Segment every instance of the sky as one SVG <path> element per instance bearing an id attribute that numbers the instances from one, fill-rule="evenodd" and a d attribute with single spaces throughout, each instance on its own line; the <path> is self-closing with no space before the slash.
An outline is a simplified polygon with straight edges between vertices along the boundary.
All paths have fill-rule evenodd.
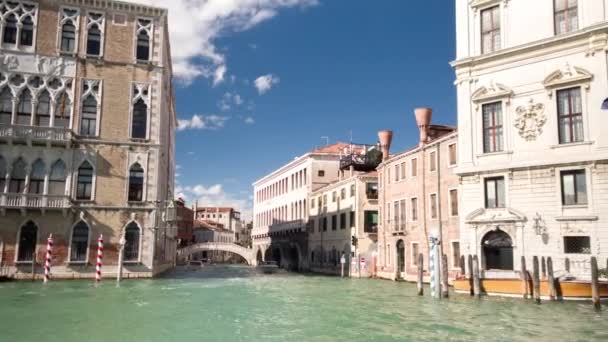
<path id="1" fill-rule="evenodd" d="M 138 2 L 168 8 L 174 70 L 179 128 L 176 137 L 176 193 L 187 200 L 188 204 L 234 206 L 247 218 L 251 218 L 253 182 L 313 148 L 340 141 L 362 143 L 375 144 L 378 130 L 391 129 L 395 135 L 391 152 L 399 152 L 418 143 L 418 132 L 412 110 L 425 105 L 434 109 L 433 123 L 456 125 L 456 100 L 453 71 L 448 63 L 455 58 L 454 1 L 438 0 L 413 1 L 399 0 L 132 0 Z"/>

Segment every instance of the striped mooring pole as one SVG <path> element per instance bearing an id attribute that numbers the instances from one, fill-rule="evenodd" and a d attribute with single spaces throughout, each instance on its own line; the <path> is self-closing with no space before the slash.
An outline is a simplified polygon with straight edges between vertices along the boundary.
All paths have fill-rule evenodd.
<path id="1" fill-rule="evenodd" d="M 103 235 L 100 235 L 98 241 L 98 248 L 96 266 L 96 277 L 95 282 L 100 284 L 101 280 L 101 270 L 102 266 L 103 250 Z"/>
<path id="2" fill-rule="evenodd" d="M 51 269 L 52 257 L 53 239 L 52 234 L 50 234 L 47 240 L 47 247 L 45 260 L 44 273 L 44 279 L 43 281 L 46 285 L 50 279 Z"/>
<path id="3" fill-rule="evenodd" d="M 440 298 L 440 274 L 439 269 L 440 265 L 439 256 L 439 250 L 438 246 L 440 242 L 438 238 L 434 237 L 429 237 L 430 243 L 429 264 L 430 282 L 431 296 L 435 298 Z"/>

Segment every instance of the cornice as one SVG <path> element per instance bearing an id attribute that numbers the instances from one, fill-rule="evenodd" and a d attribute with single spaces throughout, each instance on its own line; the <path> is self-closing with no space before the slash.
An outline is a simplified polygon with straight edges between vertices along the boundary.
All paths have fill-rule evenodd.
<path id="1" fill-rule="evenodd" d="M 159 17 L 167 16 L 168 10 L 164 8 L 157 7 L 138 4 L 115 0 L 61 0 L 61 4 L 91 8 L 126 13 L 131 13 L 144 16 Z"/>

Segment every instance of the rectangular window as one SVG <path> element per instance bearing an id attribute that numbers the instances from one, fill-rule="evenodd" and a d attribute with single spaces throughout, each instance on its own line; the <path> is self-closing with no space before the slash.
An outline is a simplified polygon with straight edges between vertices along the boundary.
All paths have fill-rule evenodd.
<path id="1" fill-rule="evenodd" d="M 500 6 L 496 6 L 481 11 L 481 31 L 482 49 L 482 53 L 490 53 L 499 50 L 501 46 L 501 31 L 500 10 Z"/>
<path id="2" fill-rule="evenodd" d="M 340 195 L 341 200 L 344 200 L 346 197 L 346 190 L 344 187 L 342 190 L 341 188 Z"/>
<path id="3" fill-rule="evenodd" d="M 430 153 L 429 158 L 429 170 L 432 172 L 436 171 L 437 165 L 437 163 L 436 152 L 434 151 Z"/>
<path id="4" fill-rule="evenodd" d="M 378 227 L 378 211 L 365 211 L 364 216 L 364 232 L 367 233 L 377 233 Z"/>
<path id="5" fill-rule="evenodd" d="M 331 221 L 332 225 L 332 229 L 333 231 L 337 230 L 337 215 L 332 215 L 332 223 Z"/>
<path id="6" fill-rule="evenodd" d="M 406 219 L 406 200 L 404 199 L 399 202 L 400 212 L 400 225 L 399 227 L 401 231 L 405 231 Z"/>
<path id="7" fill-rule="evenodd" d="M 378 183 L 373 183 L 369 182 L 371 183 L 366 183 L 366 194 L 368 199 L 371 200 L 377 200 L 378 198 Z"/>
<path id="8" fill-rule="evenodd" d="M 323 232 L 326 232 L 327 230 L 328 220 L 327 222 L 327 217 L 323 217 Z"/>
<path id="9" fill-rule="evenodd" d="M 418 219 L 418 205 L 417 198 L 413 198 L 412 197 L 411 202 L 412 221 L 417 221 Z"/>
<path id="10" fill-rule="evenodd" d="M 400 172 L 401 170 L 401 179 L 404 180 L 406 179 L 406 164 L 407 163 L 403 162 L 400 167 L 401 168 Z"/>
<path id="11" fill-rule="evenodd" d="M 453 243 L 452 241 L 452 267 L 455 268 L 459 268 L 460 266 L 460 245 L 458 241 L 454 241 Z"/>
<path id="12" fill-rule="evenodd" d="M 318 173 L 318 177 L 324 177 L 325 175 L 325 171 L 323 170 L 319 170 Z"/>
<path id="13" fill-rule="evenodd" d="M 448 146 L 449 162 L 449 166 L 453 166 L 457 164 L 457 153 L 456 144 L 452 144 Z"/>
<path id="14" fill-rule="evenodd" d="M 417 158 L 415 158 L 411 160 L 411 175 L 412 177 L 416 177 L 417 175 Z"/>
<path id="15" fill-rule="evenodd" d="M 391 205 L 389 202 L 386 207 L 386 221 L 388 226 L 390 231 L 391 215 Z"/>
<path id="16" fill-rule="evenodd" d="M 411 254 L 412 261 L 412 265 L 418 266 L 419 250 L 419 244 L 417 243 L 412 243 Z"/>
<path id="17" fill-rule="evenodd" d="M 315 207 L 315 201 L 316 200 L 312 199 L 311 204 L 311 209 L 314 209 Z"/>
<path id="18" fill-rule="evenodd" d="M 387 183 L 390 184 L 391 182 L 391 169 L 389 168 L 387 168 Z"/>
<path id="19" fill-rule="evenodd" d="M 450 210 L 451 216 L 458 216 L 458 190 L 454 189 L 449 191 L 450 199 Z"/>
<path id="20" fill-rule="evenodd" d="M 395 201 L 393 205 L 394 205 L 393 220 L 393 231 L 398 231 L 399 229 L 399 217 L 400 219 L 399 212 L 399 201 Z"/>
<path id="21" fill-rule="evenodd" d="M 355 184 L 352 184 L 350 187 L 350 197 L 354 197 L 355 195 L 355 188 L 356 190 Z"/>
<path id="22" fill-rule="evenodd" d="M 338 192 L 334 191 L 332 193 L 332 202 L 336 202 L 337 200 L 337 193 Z"/>
<path id="23" fill-rule="evenodd" d="M 489 178 L 485 179 L 485 202 L 486 208 L 505 208 L 505 192 L 504 177 L 496 177 L 494 178 Z"/>
<path id="24" fill-rule="evenodd" d="M 356 212 L 352 211 L 351 210 L 349 219 L 350 221 L 350 227 L 353 228 L 355 227 L 355 213 Z"/>
<path id="25" fill-rule="evenodd" d="M 431 219 L 437 219 L 437 195 L 435 194 L 430 194 L 430 213 Z"/>
<path id="26" fill-rule="evenodd" d="M 483 141 L 484 153 L 503 152 L 503 140 L 502 107 L 502 102 L 494 102 L 496 103 L 485 104 L 482 106 L 483 118 Z"/>
<path id="27" fill-rule="evenodd" d="M 560 144 L 579 142 L 584 141 L 582 108 L 581 91 L 580 87 L 576 87 L 557 91 L 557 100 L 559 128 L 559 140 Z"/>
<path id="28" fill-rule="evenodd" d="M 564 239 L 564 253 L 569 254 L 591 254 L 590 237 L 586 236 L 565 236 Z"/>
<path id="29" fill-rule="evenodd" d="M 399 171 L 400 165 L 398 164 L 396 165 L 395 166 L 395 182 L 398 182 L 399 181 L 400 171 L 399 173 L 400 169 Z"/>
<path id="30" fill-rule="evenodd" d="M 559 34 L 566 33 L 574 31 L 578 29 L 578 5 L 577 7 L 578 0 L 554 0 L 554 12 L 555 34 Z"/>
<path id="31" fill-rule="evenodd" d="M 585 170 L 574 170 L 570 171 L 562 171 L 561 174 L 562 202 L 563 205 L 585 205 L 588 203 L 586 179 L 586 174 Z"/>
<path id="32" fill-rule="evenodd" d="M 346 229 L 346 213 L 341 213 L 340 216 L 340 229 Z"/>

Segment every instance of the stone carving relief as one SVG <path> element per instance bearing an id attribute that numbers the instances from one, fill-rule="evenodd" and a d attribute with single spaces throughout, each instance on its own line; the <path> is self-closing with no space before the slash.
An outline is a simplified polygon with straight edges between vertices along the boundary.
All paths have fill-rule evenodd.
<path id="1" fill-rule="evenodd" d="M 19 60 L 16 55 L 12 55 L 1 53 L 0 54 L 0 64 L 3 68 L 3 69 L 12 71 L 15 70 L 19 67 Z"/>
<path id="2" fill-rule="evenodd" d="M 36 56 L 36 67 L 38 72 L 48 76 L 59 76 L 65 74 L 65 62 L 63 57 L 55 58 Z"/>
<path id="3" fill-rule="evenodd" d="M 517 129 L 520 136 L 527 141 L 535 141 L 542 133 L 543 127 L 547 120 L 547 118 L 544 112 L 544 105 L 541 103 L 534 103 L 533 99 L 530 99 L 529 104 L 524 106 L 519 106 L 516 110 L 517 116 L 514 125 Z"/>

